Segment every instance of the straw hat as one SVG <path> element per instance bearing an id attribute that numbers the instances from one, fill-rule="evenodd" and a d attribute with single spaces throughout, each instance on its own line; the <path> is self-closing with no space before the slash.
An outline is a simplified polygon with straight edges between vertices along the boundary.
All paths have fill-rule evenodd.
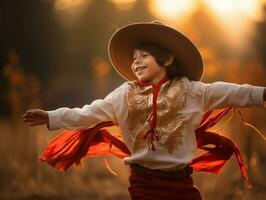
<path id="1" fill-rule="evenodd" d="M 125 79 L 131 81 L 137 79 L 131 68 L 133 60 L 133 55 L 134 49 L 139 42 L 144 41 L 151 42 L 159 45 L 171 51 L 179 61 L 180 65 L 178 68 L 182 68 L 189 79 L 198 81 L 202 79 L 203 73 L 203 60 L 201 55 L 198 49 L 190 39 L 180 32 L 169 26 L 157 20 L 154 20 L 150 22 L 141 22 L 133 23 L 123 26 L 115 31 L 111 37 L 108 44 L 108 55 L 111 62 L 116 71 Z"/>

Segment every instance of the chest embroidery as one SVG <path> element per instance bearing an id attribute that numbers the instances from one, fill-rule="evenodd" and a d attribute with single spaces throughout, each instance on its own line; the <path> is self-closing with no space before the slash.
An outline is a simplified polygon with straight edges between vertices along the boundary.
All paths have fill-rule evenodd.
<path id="1" fill-rule="evenodd" d="M 158 134 L 159 140 L 157 141 L 159 146 L 166 149 L 170 155 L 182 144 L 183 140 L 182 129 L 183 129 L 184 119 L 179 110 L 184 107 L 186 102 L 187 91 L 185 83 L 182 79 L 174 79 L 171 81 L 169 81 L 161 85 L 157 100 L 157 123 L 156 127 Z M 132 151 L 135 152 L 147 147 L 147 142 L 142 138 L 150 127 L 148 119 L 152 113 L 152 100 L 153 90 L 152 86 L 142 86 L 138 85 L 136 81 L 131 81 L 133 82 L 129 82 L 128 95 L 128 131 L 131 143 L 132 143 Z"/>

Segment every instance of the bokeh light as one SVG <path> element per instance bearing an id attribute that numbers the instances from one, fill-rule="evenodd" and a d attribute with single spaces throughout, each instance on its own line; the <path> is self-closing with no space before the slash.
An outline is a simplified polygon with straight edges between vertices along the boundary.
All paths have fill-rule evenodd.
<path id="1" fill-rule="evenodd" d="M 196 10 L 197 6 L 197 1 L 195 0 L 185 0 L 187 1 L 181 0 L 152 0 L 154 1 L 150 1 L 149 8 L 151 12 L 154 16 L 159 18 L 162 19 L 170 21 L 175 20 L 178 24 L 178 21 L 182 21 L 183 20 Z"/>
<path id="2" fill-rule="evenodd" d="M 136 0 L 108 0 L 111 1 L 119 10 L 123 10 L 125 11 L 129 10 L 133 8 L 136 2 Z"/>

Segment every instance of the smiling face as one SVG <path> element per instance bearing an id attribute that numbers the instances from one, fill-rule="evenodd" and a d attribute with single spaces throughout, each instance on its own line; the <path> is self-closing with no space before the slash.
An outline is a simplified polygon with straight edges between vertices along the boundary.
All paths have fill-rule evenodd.
<path id="1" fill-rule="evenodd" d="M 138 80 L 156 83 L 162 78 L 166 75 L 166 70 L 164 66 L 160 66 L 156 61 L 154 56 L 153 56 L 147 51 L 139 49 L 135 49 L 133 53 L 133 61 L 131 67 L 132 70 L 135 75 L 137 76 Z"/>

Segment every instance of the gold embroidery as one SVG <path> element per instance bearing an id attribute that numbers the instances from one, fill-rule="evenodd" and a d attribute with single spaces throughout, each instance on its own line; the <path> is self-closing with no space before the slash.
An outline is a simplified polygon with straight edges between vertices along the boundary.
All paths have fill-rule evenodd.
<path id="1" fill-rule="evenodd" d="M 174 79 L 172 84 L 163 85 L 160 91 L 157 101 L 157 129 L 159 137 L 159 141 L 158 142 L 161 146 L 166 148 L 171 155 L 183 142 L 183 138 L 182 131 L 184 123 L 183 115 L 180 114 L 180 109 L 185 106 L 187 93 L 186 87 L 184 81 L 180 79 Z M 169 89 L 165 88 L 169 86 Z"/>
<path id="2" fill-rule="evenodd" d="M 147 122 L 147 120 L 152 111 L 152 106 L 150 102 L 150 101 L 152 97 L 152 86 L 148 87 L 143 87 L 138 85 L 136 81 L 131 81 L 133 82 L 129 82 L 128 97 L 128 108 L 129 112 L 128 121 L 128 131 L 130 134 L 130 140 L 132 143 L 132 151 L 135 152 L 139 150 L 144 148 L 146 144 L 146 140 L 142 138 L 147 130 L 149 129 L 149 125 Z"/>
<path id="3" fill-rule="evenodd" d="M 183 117 L 179 112 L 181 108 L 185 106 L 187 93 L 186 85 L 182 79 L 178 79 L 176 78 L 161 85 L 159 93 L 157 100 L 157 121 L 156 128 L 158 133 L 159 141 L 157 141 L 159 146 L 166 149 L 171 154 L 182 144 L 183 140 L 182 130 L 183 128 Z M 129 82 L 128 99 L 128 132 L 130 135 L 130 139 L 132 143 L 132 151 L 135 152 L 147 147 L 147 140 L 143 139 L 144 134 L 149 130 L 150 126 L 148 122 L 148 118 L 152 113 L 152 93 L 153 89 L 152 86 L 139 86 L 136 81 Z"/>

